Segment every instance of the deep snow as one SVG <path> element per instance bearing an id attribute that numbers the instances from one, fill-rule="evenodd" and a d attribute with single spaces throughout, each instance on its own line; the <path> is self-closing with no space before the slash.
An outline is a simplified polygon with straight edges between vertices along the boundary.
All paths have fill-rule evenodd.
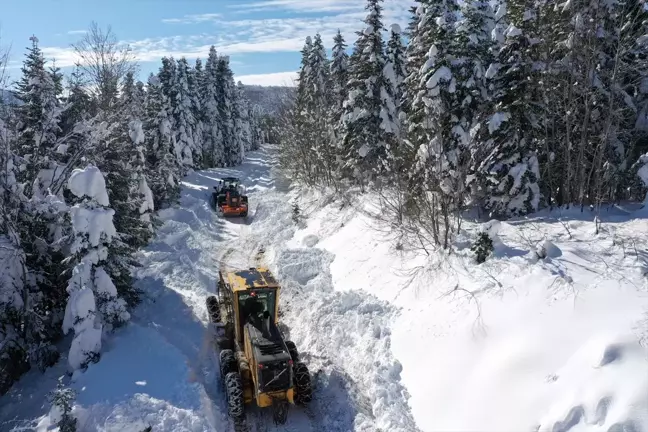
<path id="1" fill-rule="evenodd" d="M 230 431 L 213 349 L 206 326 L 205 297 L 214 290 L 218 270 L 268 265 L 282 281 L 282 318 L 315 377 L 315 399 L 308 409 L 293 408 L 284 427 L 273 426 L 269 413 L 249 412 L 251 430 L 276 431 L 529 431 L 576 432 L 581 431 L 648 432 L 648 351 L 638 341 L 648 342 L 648 251 L 648 227 L 644 219 L 616 208 L 603 214 L 600 233 L 596 236 L 592 213 L 573 211 L 490 225 L 489 230 L 495 239 L 495 255 L 479 267 L 472 262 L 468 248 L 478 226 L 466 223 L 466 232 L 457 240 L 457 254 L 418 255 L 395 249 L 392 236 L 367 215 L 376 199 L 371 196 L 336 196 L 295 190 L 271 165 L 271 146 L 251 154 L 241 168 L 198 171 L 185 178 L 180 206 L 160 212 L 164 223 L 154 243 L 140 254 L 139 283 L 146 297 L 129 324 L 104 342 L 102 359 L 70 385 L 79 392 L 76 410 L 83 431 L 140 431 L 150 424 L 154 431 Z M 0 403 L 0 430 L 32 430 L 37 423 L 45 431 L 49 421 L 44 397 L 65 369 L 61 364 L 42 375 L 30 372 Z M 250 197 L 251 209 L 248 221 L 219 219 L 209 206 L 208 194 L 218 178 L 231 175 L 241 177 Z M 302 215 L 297 224 L 293 219 L 292 204 L 297 201 Z"/>
<path id="2" fill-rule="evenodd" d="M 328 196 L 310 196 L 308 225 L 295 234 L 294 245 L 316 236 L 317 246 L 332 255 L 331 270 L 333 286 L 338 291 L 373 294 L 398 310 L 390 324 L 393 354 L 403 367 L 402 384 L 408 389 L 413 417 L 422 431 L 609 431 L 648 431 L 648 226 L 643 209 L 634 213 L 617 207 L 602 212 L 600 234 L 595 234 L 594 213 L 576 210 L 542 214 L 523 220 L 493 224 L 495 254 L 485 264 L 476 265 L 467 249 L 480 226 L 470 223 L 457 243 L 458 252 L 451 255 L 433 253 L 431 257 L 395 250 L 393 238 L 370 217 L 375 199 L 369 196 L 344 205 L 338 199 L 327 204 Z M 539 259 L 536 250 L 540 250 L 546 259 Z"/>

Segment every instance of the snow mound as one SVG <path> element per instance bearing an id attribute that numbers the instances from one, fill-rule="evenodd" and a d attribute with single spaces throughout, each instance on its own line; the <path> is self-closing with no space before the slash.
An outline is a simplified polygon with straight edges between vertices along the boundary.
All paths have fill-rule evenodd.
<path id="1" fill-rule="evenodd" d="M 562 255 L 562 251 L 552 242 L 550 240 L 546 239 L 536 248 L 536 252 L 539 258 L 543 259 L 548 258 L 557 258 Z"/>

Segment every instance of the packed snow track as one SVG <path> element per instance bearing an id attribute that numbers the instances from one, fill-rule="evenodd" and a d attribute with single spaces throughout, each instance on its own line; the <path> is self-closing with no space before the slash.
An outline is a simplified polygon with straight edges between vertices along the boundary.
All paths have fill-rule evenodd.
<path id="1" fill-rule="evenodd" d="M 410 415 L 405 388 L 400 385 L 400 364 L 391 356 L 389 321 L 394 311 L 386 304 L 370 296 L 353 292 L 338 293 L 333 289 L 329 266 L 333 258 L 330 253 L 310 246 L 291 248 L 287 245 L 297 229 L 291 218 L 289 183 L 274 174 L 270 147 L 251 153 L 241 167 L 194 172 L 184 180 L 180 205 L 158 213 L 163 225 L 153 243 L 139 255 L 138 285 L 144 293 L 142 305 L 133 312 L 132 323 L 115 333 L 104 345 L 102 359 L 69 385 L 78 392 L 75 410 L 81 431 L 139 432 L 150 426 L 153 431 L 232 431 L 218 369 L 218 358 L 207 325 L 206 297 L 215 292 L 219 269 L 228 270 L 264 265 L 276 272 L 282 283 L 282 318 L 313 375 L 314 400 L 307 408 L 291 407 L 286 425 L 273 425 L 272 412 L 246 407 L 249 431 L 337 432 L 358 431 L 416 432 L 417 428 Z M 65 371 L 66 359 L 43 375 L 31 373 L 9 394 L 0 400 L 0 430 L 48 430 L 50 423 L 46 394 Z M 239 177 L 246 188 L 250 202 L 249 218 L 220 219 L 210 206 L 209 197 L 218 180 L 227 176 Z"/>

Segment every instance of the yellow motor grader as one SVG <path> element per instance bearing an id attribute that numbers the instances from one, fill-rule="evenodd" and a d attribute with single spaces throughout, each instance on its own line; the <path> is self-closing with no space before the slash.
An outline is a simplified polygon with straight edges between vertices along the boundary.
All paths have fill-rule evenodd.
<path id="1" fill-rule="evenodd" d="M 216 343 L 219 350 L 220 371 L 227 397 L 228 411 L 236 426 L 245 423 L 244 405 L 253 403 L 261 408 L 272 407 L 274 423 L 285 424 L 287 417 L 288 407 L 292 404 L 305 405 L 312 400 L 311 376 L 306 365 L 300 361 L 298 352 L 294 343 L 286 340 L 278 325 L 279 298 L 280 286 L 267 268 L 251 268 L 224 274 L 219 272 L 218 292 L 216 296 L 209 296 L 206 301 L 210 321 L 216 332 Z"/>

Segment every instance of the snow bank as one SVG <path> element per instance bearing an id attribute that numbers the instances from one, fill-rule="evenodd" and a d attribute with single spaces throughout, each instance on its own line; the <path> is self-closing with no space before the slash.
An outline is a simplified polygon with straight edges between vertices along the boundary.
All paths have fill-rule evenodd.
<path id="1" fill-rule="evenodd" d="M 637 326 L 648 309 L 647 284 L 641 265 L 618 245 L 626 241 L 640 241 L 640 249 L 648 247 L 648 227 L 642 219 L 632 220 L 627 216 L 603 223 L 615 236 L 594 238 L 591 234 L 591 220 L 570 222 L 571 240 L 560 222 L 552 218 L 488 224 L 489 235 L 494 239 L 495 255 L 477 268 L 462 251 L 450 256 L 433 256 L 431 261 L 395 250 L 383 232 L 372 228 L 374 221 L 352 209 L 341 210 L 332 204 L 311 214 L 306 228 L 295 235 L 300 238 L 315 234 L 320 240 L 317 244 L 335 257 L 330 265 L 331 281 L 336 291 L 374 298 L 386 302 L 381 313 L 389 315 L 390 345 L 394 360 L 402 364 L 400 383 L 406 387 L 414 420 L 421 431 L 458 430 L 494 430 L 587 431 L 648 430 L 648 417 L 644 408 L 648 405 L 648 351 L 638 343 Z M 551 260 L 533 261 L 537 247 Z M 383 351 L 373 350 L 373 359 L 381 362 Z M 466 228 L 475 232 L 484 227 L 467 224 Z M 326 334 L 340 337 L 327 327 Z"/>

